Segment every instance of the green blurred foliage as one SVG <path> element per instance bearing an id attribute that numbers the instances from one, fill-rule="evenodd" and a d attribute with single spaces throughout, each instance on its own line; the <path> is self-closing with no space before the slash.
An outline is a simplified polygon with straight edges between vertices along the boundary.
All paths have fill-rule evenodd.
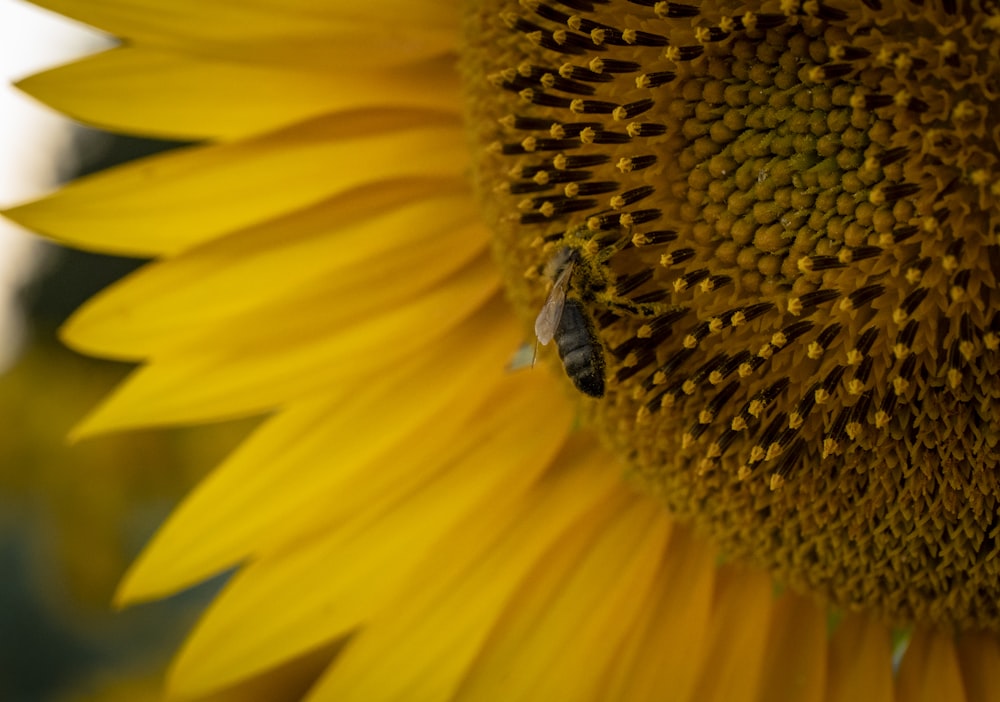
<path id="1" fill-rule="evenodd" d="M 89 687 L 91 679 L 134 676 L 138 671 L 160 670 L 211 593 L 212 587 L 169 601 L 115 613 L 109 605 L 116 585 L 130 562 L 180 498 L 236 445 L 254 423 L 247 421 L 195 428 L 139 431 L 85 439 L 72 446 L 66 439 L 67 432 L 128 372 L 125 366 L 83 358 L 50 342 L 36 342 L 0 380 L 0 661 L 0 700 L 35 702 Z"/>

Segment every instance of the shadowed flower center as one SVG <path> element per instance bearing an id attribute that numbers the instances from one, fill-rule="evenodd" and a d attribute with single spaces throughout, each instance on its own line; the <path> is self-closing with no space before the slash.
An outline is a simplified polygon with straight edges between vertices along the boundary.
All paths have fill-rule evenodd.
<path id="1" fill-rule="evenodd" d="M 935 621 L 963 628 L 1000 628 L 996 444 L 1000 429 L 1000 309 L 997 305 L 1000 108 L 1000 22 L 995 3 L 960 0 L 685 4 L 650 0 L 525 2 L 476 7 L 468 17 L 466 76 L 479 159 L 477 176 L 510 294 L 522 316 L 555 340 L 583 412 L 648 491 L 707 531 L 726 554 L 765 565 L 784 583 L 820 595 L 839 607 L 875 610 L 894 622 Z"/>

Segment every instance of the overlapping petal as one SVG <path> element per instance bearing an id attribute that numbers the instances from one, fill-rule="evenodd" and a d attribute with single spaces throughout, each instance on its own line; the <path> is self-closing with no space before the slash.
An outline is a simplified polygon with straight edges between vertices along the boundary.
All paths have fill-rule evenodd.
<path id="1" fill-rule="evenodd" d="M 664 690 L 670 690 L 675 700 L 689 700 L 693 693 L 700 669 L 705 665 L 705 650 L 710 622 L 713 617 L 717 570 L 713 550 L 679 524 L 673 526 L 656 580 L 641 608 L 645 615 L 634 626 L 630 637 L 621 648 L 601 690 L 599 699 L 655 702 L 663 699 Z"/>
<path id="2" fill-rule="evenodd" d="M 455 115 L 398 110 L 324 116 L 255 138 L 205 147 L 189 147 L 77 180 L 49 197 L 10 210 L 6 214 L 23 225 L 80 248 L 134 256 L 170 255 L 229 232 L 288 214 L 363 185 L 408 177 L 444 178 L 460 176 L 468 160 Z"/>
<path id="3" fill-rule="evenodd" d="M 910 640 L 906 653 L 901 662 L 897 681 L 896 698 L 897 702 L 929 702 L 946 699 L 950 702 L 966 702 L 967 698 L 965 694 L 961 670 L 954 639 L 950 633 L 931 629 L 916 632 Z"/>
<path id="4" fill-rule="evenodd" d="M 225 344 L 231 330 L 254 325 L 253 319 L 283 306 L 291 313 L 308 304 L 310 313 L 338 324 L 385 311 L 441 279 L 485 249 L 487 242 L 465 190 L 453 187 L 449 196 L 446 184 L 429 180 L 350 193 L 291 216 L 231 234 L 164 262 L 151 265 L 106 290 L 85 304 L 62 330 L 63 339 L 80 351 L 138 361 L 169 349 L 187 348 L 223 327 L 220 341 Z M 350 304 L 329 304 L 336 299 L 350 300 Z"/>
<path id="5" fill-rule="evenodd" d="M 860 699 L 882 700 L 890 702 L 894 699 L 893 654 L 890 633 L 882 623 L 861 615 L 848 615 L 838 626 L 831 636 L 826 691 L 826 699 L 830 702 L 855 702 Z"/>
<path id="6" fill-rule="evenodd" d="M 120 597 L 126 600 L 162 595 L 204 578 L 255 554 L 274 551 L 305 533 L 350 517 L 395 491 L 412 489 L 455 454 L 493 428 L 471 422 L 492 417 L 483 399 L 495 395 L 498 384 L 507 381 L 501 367 L 519 333 L 511 323 L 498 325 L 490 315 L 476 316 L 398 367 L 386 367 L 377 376 L 354 382 L 341 391 L 298 402 L 270 419 L 197 489 L 162 528 L 124 582 Z"/>
<path id="7" fill-rule="evenodd" d="M 177 140 L 232 140 L 259 134 L 326 114 L 364 108 L 383 107 L 453 111 L 459 102 L 459 89 L 449 56 L 393 67 L 360 66 L 349 72 L 316 71 L 313 67 L 276 67 L 271 64 L 193 56 L 185 52 L 127 45 L 19 81 L 18 88 L 76 120 L 104 129 Z"/>
<path id="8" fill-rule="evenodd" d="M 262 64 L 301 67 L 322 71 L 345 70 L 361 65 L 398 65 L 452 51 L 458 34 L 458 16 L 453 3 L 443 1 L 407 2 L 403 0 L 375 3 L 319 3 L 308 0 L 266 0 L 249 3 L 232 0 L 217 2 L 182 0 L 167 3 L 154 0 L 111 0 L 103 2 L 76 2 L 72 0 L 36 0 L 39 5 L 91 25 L 131 43 L 183 51 L 194 56 L 208 56 Z"/>
<path id="9" fill-rule="evenodd" d="M 202 352 L 157 358 L 134 373 L 77 430 L 77 435 L 136 426 L 183 423 L 236 417 L 277 408 L 289 400 L 323 390 L 336 391 L 342 381 L 350 386 L 380 368 L 399 363 L 485 304 L 498 290 L 489 258 L 483 255 L 425 295 L 419 296 L 377 317 L 357 320 L 351 325 L 313 328 L 300 317 L 277 319 L 267 335 L 262 328 L 247 330 L 222 349 L 206 346 Z M 265 335 L 271 343 L 257 344 Z"/>
<path id="10" fill-rule="evenodd" d="M 348 632 L 371 619 L 384 617 L 395 599 L 409 601 L 416 586 L 412 570 L 430 561 L 437 566 L 415 581 L 430 588 L 446 563 L 474 563 L 497 529 L 507 527 L 519 511 L 522 498 L 548 466 L 565 440 L 563 409 L 557 396 L 541 394 L 538 383 L 523 377 L 512 377 L 478 410 L 491 422 L 469 433 L 451 436 L 458 449 L 444 448 L 437 461 L 416 449 L 424 461 L 411 463 L 396 446 L 402 469 L 387 464 L 386 457 L 365 467 L 367 471 L 385 470 L 404 483 L 403 489 L 390 479 L 374 491 L 355 478 L 362 494 L 355 495 L 350 484 L 312 495 L 314 502 L 331 505 L 325 514 L 305 503 L 301 508 L 326 521 L 304 527 L 301 517 L 293 517 L 283 530 L 298 536 L 277 549 L 268 549 L 240 571 L 195 631 L 177 661 L 173 677 L 178 694 L 198 694 L 203 686 L 218 686 L 260 670 Z M 480 543 L 480 547 L 463 549 L 441 543 L 460 531 L 469 544 Z M 242 631 L 246 619 L 264 614 L 254 631 Z M 531 431 L 554 422 L 550 431 Z"/>

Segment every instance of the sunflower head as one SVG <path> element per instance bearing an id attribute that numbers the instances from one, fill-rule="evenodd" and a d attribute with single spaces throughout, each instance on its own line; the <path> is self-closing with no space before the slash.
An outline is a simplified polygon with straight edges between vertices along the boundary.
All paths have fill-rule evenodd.
<path id="1" fill-rule="evenodd" d="M 478 151 L 477 179 L 510 293 L 526 324 L 537 316 L 554 284 L 586 313 L 608 388 L 598 400 L 577 393 L 581 413 L 625 461 L 643 488 L 710 534 L 726 554 L 764 564 L 783 582 L 818 594 L 839 607 L 871 609 L 896 622 L 933 621 L 959 627 L 1000 627 L 996 444 L 1000 431 L 1000 311 L 996 302 L 1000 227 L 1000 16 L 995 2 L 957 0 L 832 2 L 543 2 L 476 4 L 467 18 L 465 74 Z M 545 265 L 568 249 L 580 261 L 563 280 L 555 278 Z"/>

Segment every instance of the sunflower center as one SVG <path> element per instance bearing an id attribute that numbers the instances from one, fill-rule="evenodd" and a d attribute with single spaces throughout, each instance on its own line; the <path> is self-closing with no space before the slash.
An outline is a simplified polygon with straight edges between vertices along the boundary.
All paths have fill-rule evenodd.
<path id="1" fill-rule="evenodd" d="M 999 454 L 1000 422 L 1000 308 L 997 297 L 1000 172 L 1000 14 L 988 0 L 896 0 L 673 3 L 650 0 L 523 0 L 519 2 L 469 3 L 464 70 L 468 85 L 470 123 L 479 153 L 476 175 L 510 296 L 541 341 L 554 340 L 583 414 L 622 458 L 642 486 L 678 515 L 692 519 L 728 556 L 760 563 L 788 586 L 815 593 L 837 607 L 875 611 L 893 622 L 930 621 L 959 628 L 1000 628 Z"/>

